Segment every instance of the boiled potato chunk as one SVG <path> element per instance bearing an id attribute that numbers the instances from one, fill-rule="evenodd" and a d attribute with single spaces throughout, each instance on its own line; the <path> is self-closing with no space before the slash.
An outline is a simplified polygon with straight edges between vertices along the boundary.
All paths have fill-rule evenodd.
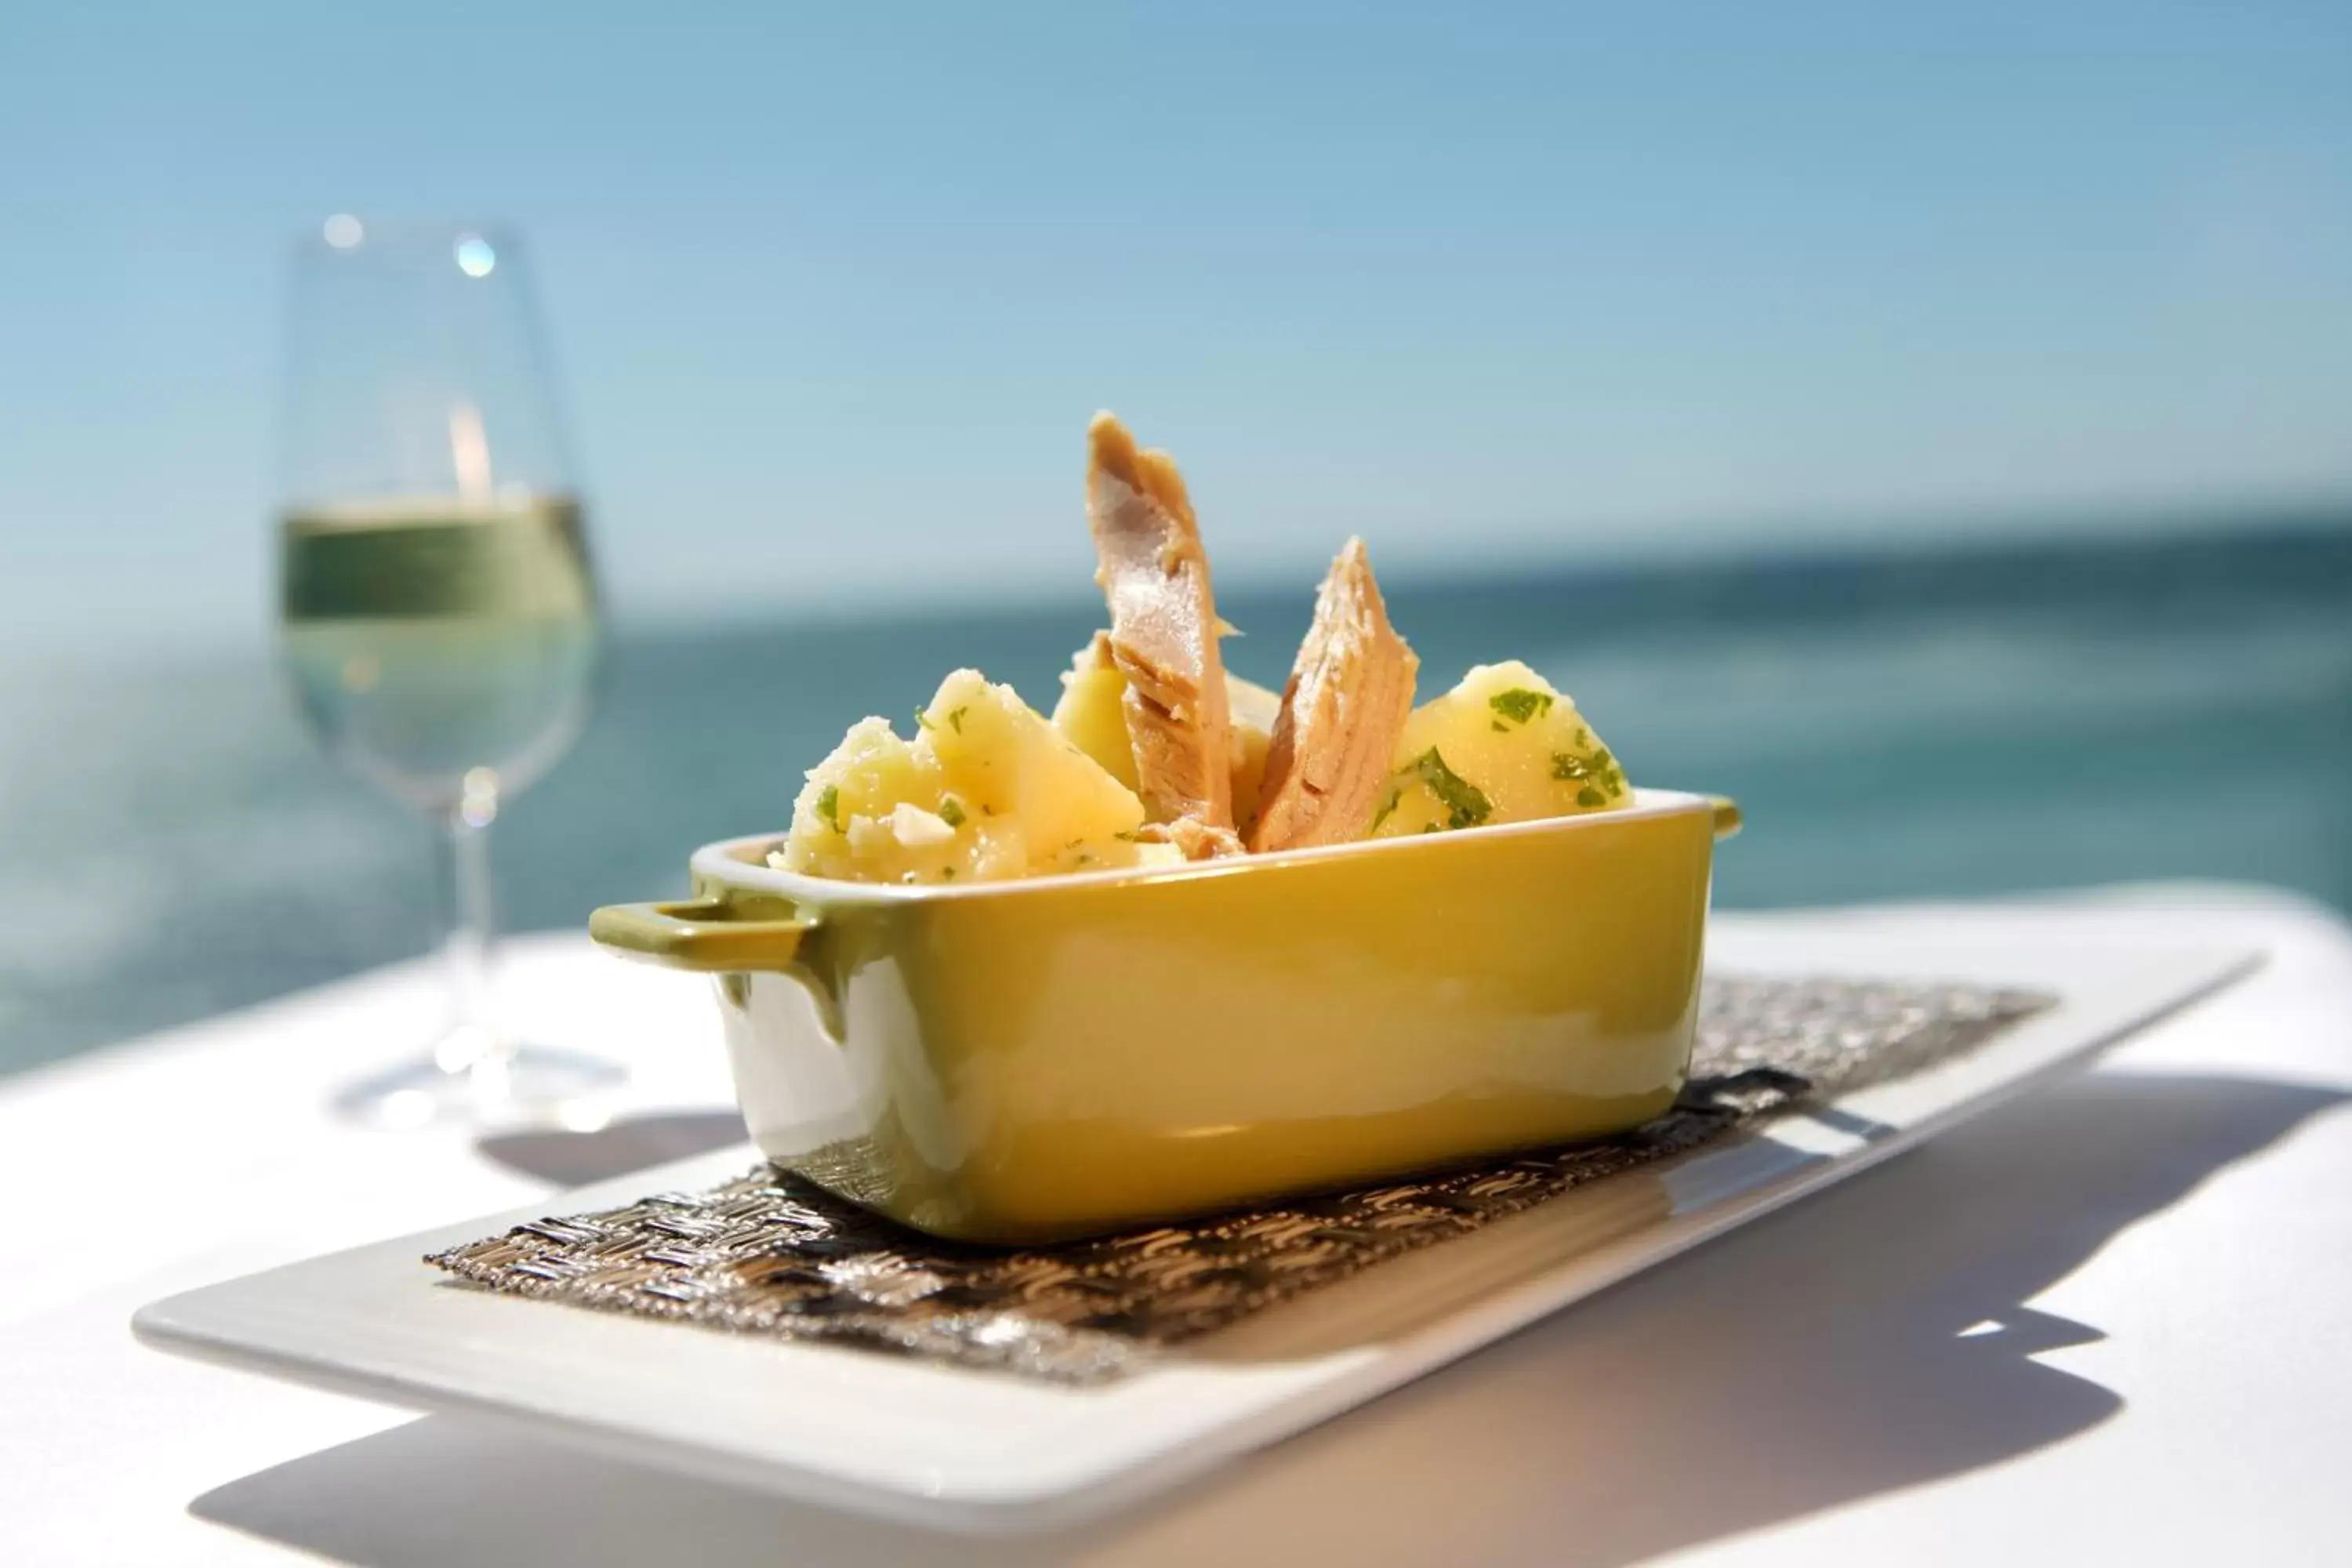
<path id="1" fill-rule="evenodd" d="M 1632 794 L 1622 767 L 1578 713 L 1571 700 L 1522 662 L 1474 667 L 1454 689 L 1414 710 L 1403 731 L 1390 790 L 1371 828 L 1371 837 L 1384 837 L 1538 819 L 1607 809 L 1629 803 Z"/>
<path id="2" fill-rule="evenodd" d="M 1062 676 L 1063 692 L 1053 711 L 1051 723 L 1066 737 L 1130 791 L 1137 789 L 1139 779 L 1122 706 L 1128 684 L 1124 676 L 1100 649 L 1100 637 L 1095 645 L 1078 655 L 1072 669 Z"/>
<path id="3" fill-rule="evenodd" d="M 1134 843 L 1144 812 L 1138 797 L 1003 685 L 992 685 L 974 670 L 950 674 L 918 717 L 914 739 L 902 739 L 879 717 L 862 720 L 806 778 L 785 845 L 771 862 L 792 871 L 868 882 L 924 883 L 1010 879 L 1049 872 L 1178 862 L 1181 856 L 1170 846 Z"/>
<path id="4" fill-rule="evenodd" d="M 1256 823 L 1272 732 L 1280 711 L 1282 699 L 1278 693 L 1227 674 L 1226 683 L 1234 750 L 1232 773 L 1233 810 L 1237 831 L 1245 837 Z"/>
<path id="5" fill-rule="evenodd" d="M 1129 789 L 1137 788 L 1138 774 L 1123 707 L 1128 680 L 1110 660 L 1101 635 L 1075 658 L 1073 668 L 1063 676 L 1064 691 L 1053 712 L 1053 726 Z M 1244 835 L 1255 821 L 1272 730 L 1281 704 L 1278 693 L 1227 674 L 1225 679 L 1234 748 L 1231 774 L 1235 825 Z"/>

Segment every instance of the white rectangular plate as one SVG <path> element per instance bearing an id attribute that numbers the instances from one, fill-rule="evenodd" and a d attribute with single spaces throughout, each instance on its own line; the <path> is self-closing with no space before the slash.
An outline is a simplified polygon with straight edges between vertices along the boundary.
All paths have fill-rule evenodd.
<path id="1" fill-rule="evenodd" d="M 746 1146 L 634 1174 L 505 1213 L 304 1262 L 168 1299 L 140 1310 L 133 1328 L 148 1344 L 406 1406 L 488 1414 L 603 1453 L 940 1528 L 994 1532 L 1058 1527 L 1132 1502 L 1343 1411 L 1728 1228 L 1872 1164 L 2083 1059 L 2126 1033 L 2248 971 L 2258 955 L 2197 948 L 2057 947 L 2029 940 L 1953 942 L 1949 929 L 1832 919 L 1758 923 L 1717 938 L 1709 962 L 1745 972 L 1973 981 L 2047 988 L 2063 1000 L 1971 1054 L 1906 1080 L 1851 1094 L 1818 1114 L 1787 1116 L 1663 1164 L 1595 1184 L 1467 1237 L 1382 1265 L 1191 1346 L 1148 1372 L 1106 1386 L 1075 1389 L 838 1348 L 782 1342 L 458 1288 L 421 1257 L 541 1215 L 622 1205 L 655 1191 L 706 1185 L 741 1173 L 755 1158 Z"/>

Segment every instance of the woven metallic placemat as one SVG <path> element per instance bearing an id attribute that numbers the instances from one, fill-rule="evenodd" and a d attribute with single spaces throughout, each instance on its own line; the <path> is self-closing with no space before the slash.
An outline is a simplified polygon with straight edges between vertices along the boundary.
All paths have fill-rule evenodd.
<path id="1" fill-rule="evenodd" d="M 1669 1113 L 1628 1134 L 1463 1169 L 1063 1246 L 1012 1250 L 960 1246 L 908 1231 L 766 1165 L 706 1192 L 652 1195 L 620 1209 L 538 1221 L 432 1256 L 427 1261 L 493 1290 L 793 1339 L 831 1341 L 1077 1383 L 1129 1372 L 1155 1350 L 1211 1331 L 1395 1256 L 1470 1232 L 1589 1183 L 1682 1152 L 1804 1097 L 1825 1098 L 1904 1075 L 1971 1047 L 2053 1002 L 2048 995 L 1961 985 L 1711 976 L 1706 984 L 1690 1086 Z"/>

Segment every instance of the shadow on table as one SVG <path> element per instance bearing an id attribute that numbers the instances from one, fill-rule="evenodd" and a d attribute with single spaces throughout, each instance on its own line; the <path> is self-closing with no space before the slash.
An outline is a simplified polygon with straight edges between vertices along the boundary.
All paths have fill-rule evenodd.
<path id="1" fill-rule="evenodd" d="M 625 1119 L 589 1132 L 550 1129 L 488 1133 L 477 1140 L 477 1149 L 494 1163 L 565 1187 L 586 1184 L 744 1142 L 748 1135 L 740 1112 L 731 1108 L 719 1111 L 660 1113 Z"/>
<path id="2" fill-rule="evenodd" d="M 2098 1072 L 1992 1114 L 1903 1159 L 1667 1264 L 1340 1419 L 1235 1465 L 1165 1503 L 1075 1533 L 965 1542 L 575 1453 L 486 1424 L 437 1415 L 251 1475 L 196 1499 L 196 1516 L 347 1563 L 373 1565 L 521 1562 L 878 1564 L 954 1556 L 970 1568 L 1075 1561 L 1176 1564 L 1268 1555 L 1353 1563 L 1511 1562 L 1609 1564 L 1635 1561 L 2022 1455 L 2097 1426 L 2124 1404 L 2107 1388 L 2031 1360 L 2037 1352 L 2101 1339 L 2098 1330 L 2022 1307 L 2136 1221 L 2169 1206 L 2207 1177 L 2351 1097 L 2332 1090 L 2240 1079 Z"/>

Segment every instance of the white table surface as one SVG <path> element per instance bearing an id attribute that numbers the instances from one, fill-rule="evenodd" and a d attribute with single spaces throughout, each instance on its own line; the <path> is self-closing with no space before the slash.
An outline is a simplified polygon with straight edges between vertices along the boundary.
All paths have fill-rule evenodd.
<path id="1" fill-rule="evenodd" d="M 506 973 L 511 1011 L 545 1036 L 629 1056 L 640 1076 L 636 1106 L 601 1133 L 361 1132 L 327 1117 L 330 1088 L 418 1039 L 436 1019 L 433 972 L 397 967 L 0 1083 L 0 1167 L 16 1219 L 0 1274 L 0 1563 L 1011 1563 L 1830 1562 L 2340 1563 L 2352 1553 L 2352 927 L 2308 904 L 2235 889 L 2144 889 L 2078 900 L 1719 918 L 1717 960 L 1820 920 L 2041 932 L 2052 943 L 2193 940 L 2267 949 L 2262 973 L 2135 1038 L 2097 1068 L 1651 1273 L 1148 1510 L 1070 1536 L 964 1542 L 575 1455 L 481 1422 L 408 1414 L 163 1356 L 131 1341 L 128 1315 L 153 1297 L 323 1251 L 484 1213 L 728 1140 L 725 1073 L 700 982 L 608 962 L 569 937 L 516 943 Z"/>

